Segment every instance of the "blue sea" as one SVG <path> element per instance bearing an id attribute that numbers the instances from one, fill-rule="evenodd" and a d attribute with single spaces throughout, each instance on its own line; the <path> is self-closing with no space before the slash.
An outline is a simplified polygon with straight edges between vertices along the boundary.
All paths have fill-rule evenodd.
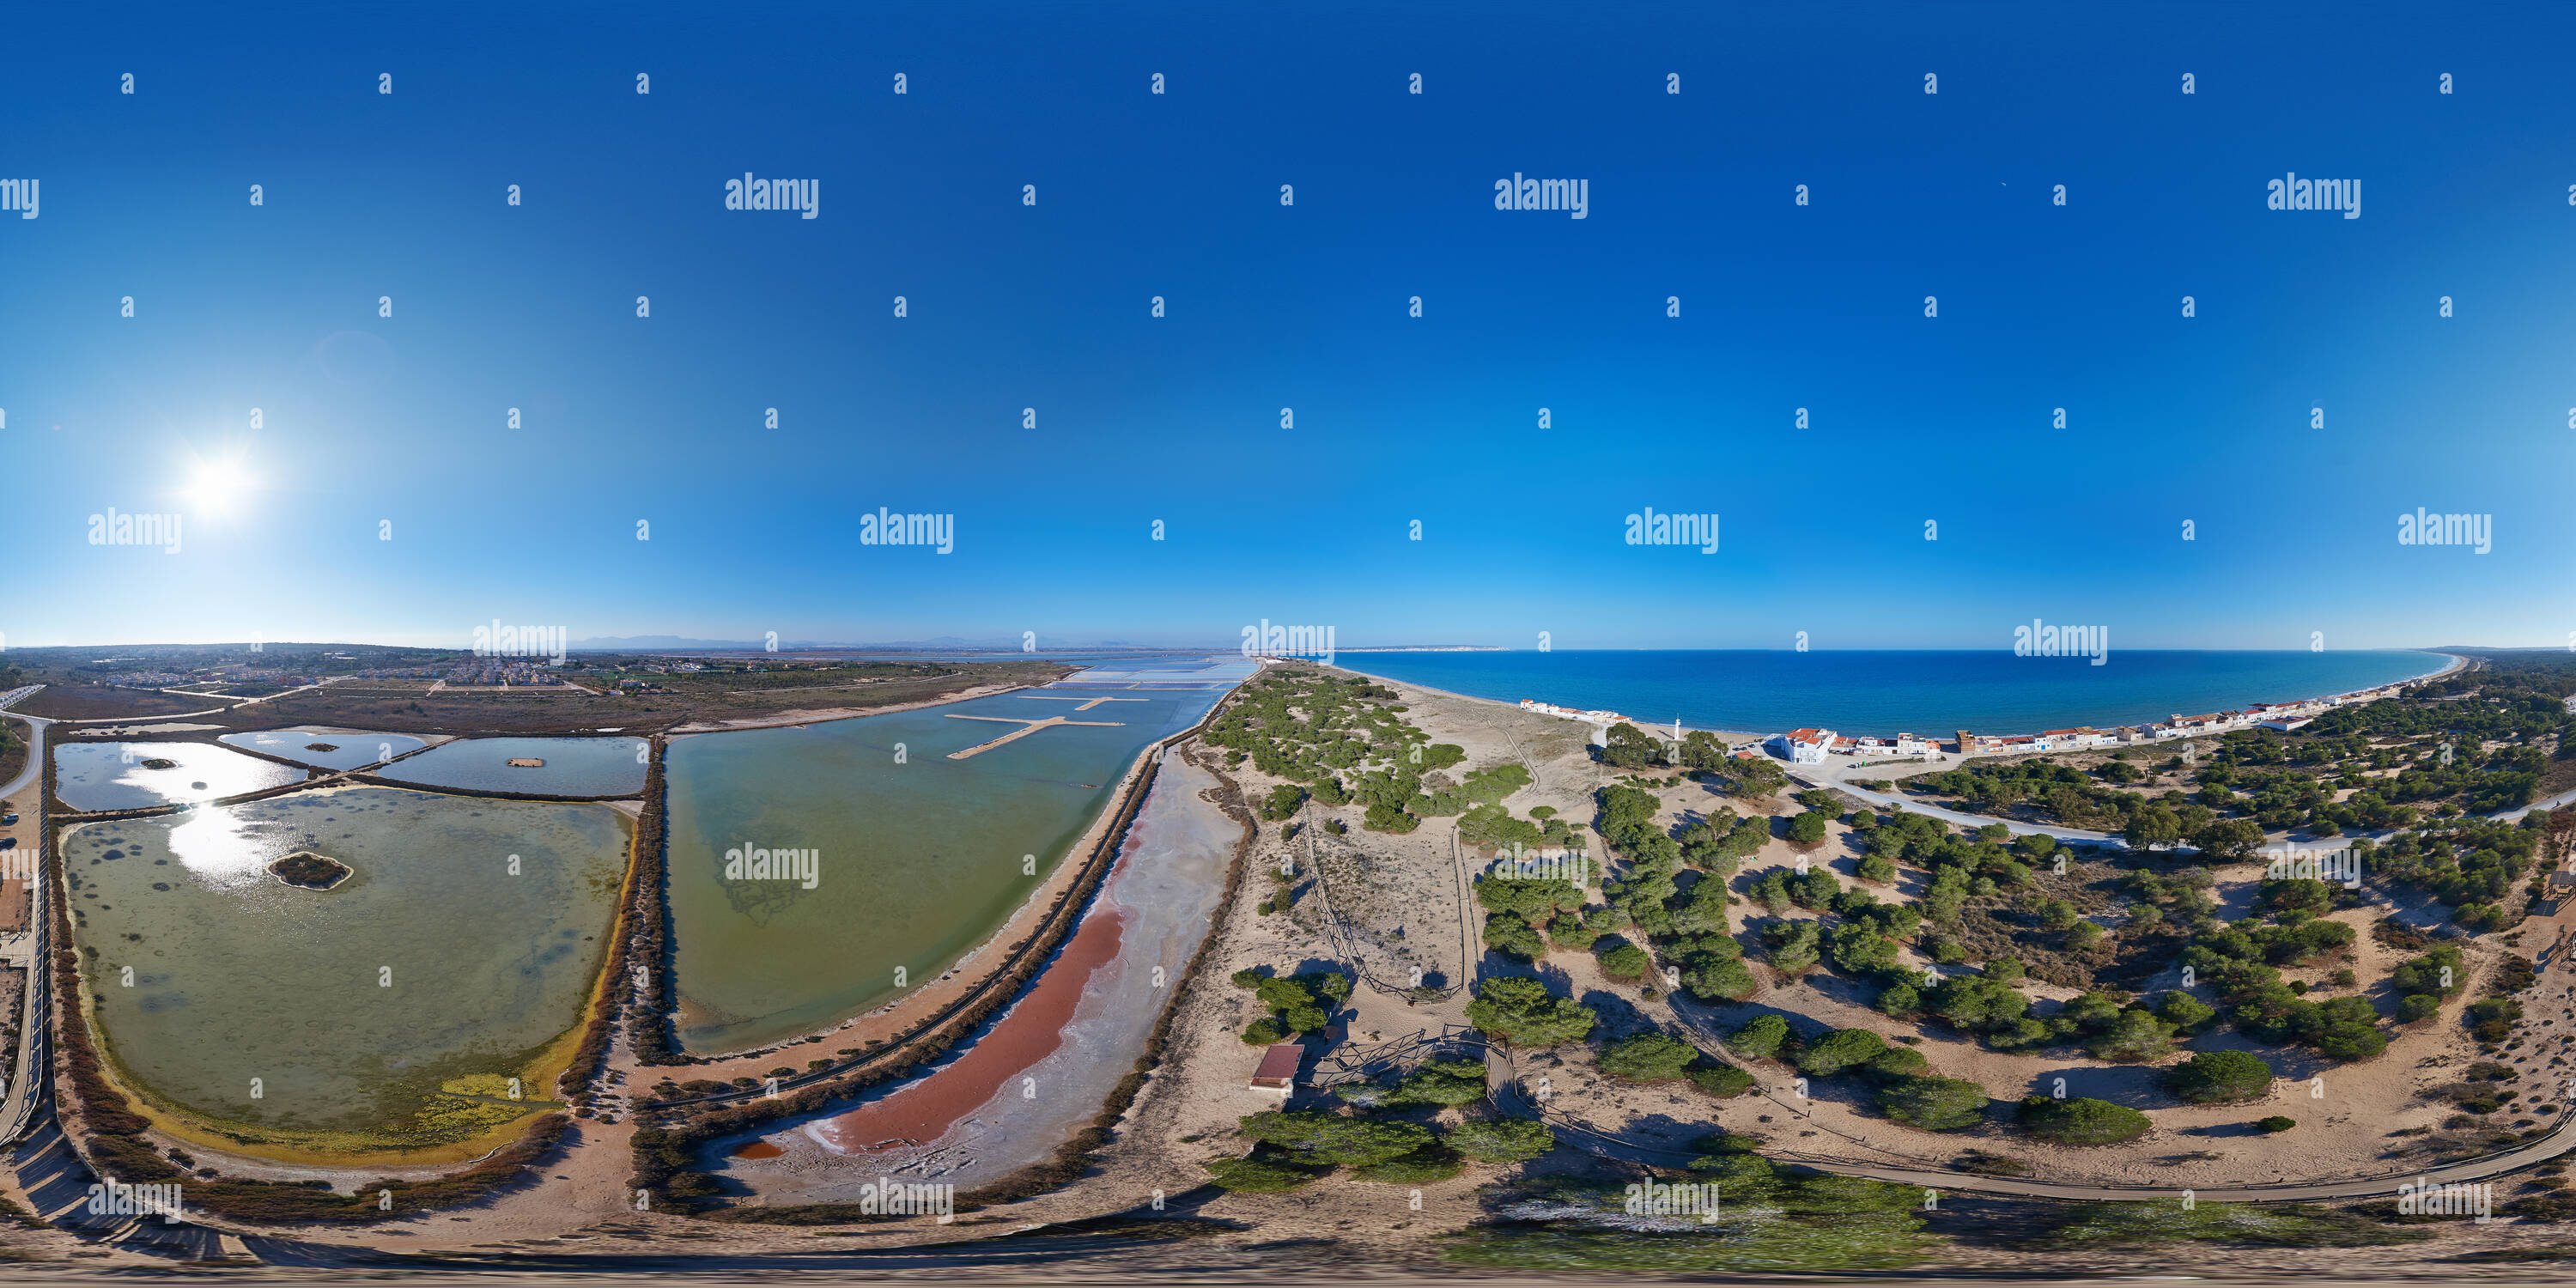
<path id="1" fill-rule="evenodd" d="M 1345 652 L 1332 659 L 1339 666 L 1381 677 L 1509 703 L 1528 698 L 1581 709 L 1613 709 L 1638 722 L 1765 734 L 1808 726 L 1877 737 L 1903 732 L 1946 735 L 1956 729 L 2007 735 L 2090 724 L 2100 728 L 2354 691 L 2440 671 L 2448 659 L 2426 652 L 2113 651 L 2101 667 L 2084 658 L 2029 658 L 2001 651 L 1514 651 L 1490 652 Z"/>

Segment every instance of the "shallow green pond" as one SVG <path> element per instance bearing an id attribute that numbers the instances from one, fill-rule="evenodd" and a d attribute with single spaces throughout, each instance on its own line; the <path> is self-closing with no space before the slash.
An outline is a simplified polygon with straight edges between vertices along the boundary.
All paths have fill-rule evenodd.
<path id="1" fill-rule="evenodd" d="M 481 800 L 386 788 L 355 788 L 76 828 L 63 846 L 76 930 L 105 1038 L 122 1068 L 158 1098 L 217 1119 L 294 1130 L 366 1132 L 426 1130 L 415 1115 L 460 1109 L 439 1095 L 441 1084 L 478 1075 L 510 1077 L 577 1022 L 606 948 L 631 832 L 625 817 L 602 805 Z M 303 849 L 329 856 L 353 871 L 327 892 L 286 885 L 267 870 L 277 858 Z"/>

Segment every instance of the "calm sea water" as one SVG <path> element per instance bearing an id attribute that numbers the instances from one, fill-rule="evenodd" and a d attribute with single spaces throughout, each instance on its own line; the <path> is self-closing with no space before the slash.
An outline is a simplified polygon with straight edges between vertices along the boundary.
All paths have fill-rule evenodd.
<path id="1" fill-rule="evenodd" d="M 1343 653 L 1336 664 L 1372 675 L 1505 702 L 1529 698 L 1582 709 L 1613 709 L 1642 722 L 1765 733 L 1810 726 L 1857 734 L 1980 732 L 2017 733 L 2085 725 L 2107 727 L 2367 688 L 2438 671 L 2447 659 L 2425 652 L 2113 651 L 2101 667 L 2077 658 L 2023 658 L 1999 651 L 1515 651 L 1500 652 Z"/>

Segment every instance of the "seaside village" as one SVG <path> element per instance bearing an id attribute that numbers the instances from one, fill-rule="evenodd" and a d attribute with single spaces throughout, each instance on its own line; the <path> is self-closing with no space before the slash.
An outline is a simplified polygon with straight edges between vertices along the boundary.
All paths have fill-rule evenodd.
<path id="1" fill-rule="evenodd" d="M 2162 740 L 2252 728 L 2292 731 L 2308 724 L 2319 714 L 2335 706 L 2364 703 L 2397 694 L 2403 685 L 2390 685 L 2343 695 L 2279 703 L 2257 703 L 2243 709 L 2195 715 L 2174 714 L 2165 721 L 2102 730 L 2088 726 L 2014 735 L 1980 735 L 1961 728 L 1946 738 L 1900 732 L 1894 738 L 1844 736 L 1831 729 L 1802 728 L 1737 745 L 1731 750 L 1739 757 L 1753 757 L 1763 750 L 1793 764 L 1824 764 L 1832 754 L 1932 761 L 1950 755 L 2037 753 L 2151 743 Z M 1608 710 L 1580 710 L 1524 698 L 1517 705 L 1528 712 L 1587 723 L 1603 731 L 1625 721 L 1651 730 L 1654 725 Z M 1677 740 L 1683 732 L 1676 721 L 1673 736 Z"/>

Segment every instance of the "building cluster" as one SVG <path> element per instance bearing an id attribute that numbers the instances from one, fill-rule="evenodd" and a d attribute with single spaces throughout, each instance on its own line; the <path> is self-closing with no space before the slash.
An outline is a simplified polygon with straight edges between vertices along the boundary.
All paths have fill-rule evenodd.
<path id="1" fill-rule="evenodd" d="M 529 661 L 495 659 L 478 661 L 454 667 L 446 672 L 445 679 L 449 685 L 483 685 L 498 686 L 561 685 L 561 679 Z"/>
<path id="2" fill-rule="evenodd" d="M 1523 698 L 1517 705 L 1522 709 L 1533 713 L 1606 726 L 1617 724 L 1627 719 L 1615 711 L 1603 710 L 1580 710 Z"/>
<path id="3" fill-rule="evenodd" d="M 137 688 L 159 688 L 213 682 L 293 686 L 319 683 L 317 676 L 275 668 L 261 668 L 238 664 L 230 664 L 197 669 L 187 672 L 159 671 L 139 671 L 115 673 L 99 677 L 102 682 L 112 685 Z"/>
<path id="4" fill-rule="evenodd" d="M 2096 747 L 2146 744 L 2169 739 L 2220 734 L 2240 729 L 2263 728 L 2286 732 L 2307 726 L 2319 713 L 2338 705 L 2367 700 L 2375 693 L 2281 703 L 2253 704 L 2244 709 L 2191 715 L 2175 713 L 2165 721 L 2101 730 L 2088 727 L 2047 731 L 2034 735 L 1979 736 L 1963 734 L 1962 750 L 1992 753 L 2063 751 Z"/>
<path id="5" fill-rule="evenodd" d="M 199 678 L 184 673 L 161 671 L 138 671 L 109 674 L 98 678 L 104 683 L 124 687 L 151 688 L 180 685 L 194 682 Z"/>
<path id="6" fill-rule="evenodd" d="M 2368 701 L 2397 691 L 2392 687 L 2347 695 L 2282 703 L 2255 704 L 2243 709 L 2193 715 L 2175 713 L 2168 720 L 2105 730 L 2088 726 L 2015 735 L 1978 735 L 1966 730 L 1956 731 L 1950 741 L 1903 732 L 1893 738 L 1843 736 L 1830 729 L 1802 728 L 1767 739 L 1769 751 L 1794 764 L 1822 764 L 1830 754 L 1930 758 L 1953 748 L 1963 754 L 2000 754 L 2065 751 L 2144 744 L 2170 739 L 2218 734 L 2241 729 L 2262 728 L 2285 732 L 2300 729 L 2331 707 Z"/>
<path id="7" fill-rule="evenodd" d="M 1847 737 L 1828 729 L 1803 728 L 1769 739 L 1770 748 L 1782 758 L 1798 764 L 1822 764 L 1829 754 L 1882 755 L 1928 759 L 1942 750 L 1940 740 L 1902 732 L 1893 739 L 1870 737 Z"/>

